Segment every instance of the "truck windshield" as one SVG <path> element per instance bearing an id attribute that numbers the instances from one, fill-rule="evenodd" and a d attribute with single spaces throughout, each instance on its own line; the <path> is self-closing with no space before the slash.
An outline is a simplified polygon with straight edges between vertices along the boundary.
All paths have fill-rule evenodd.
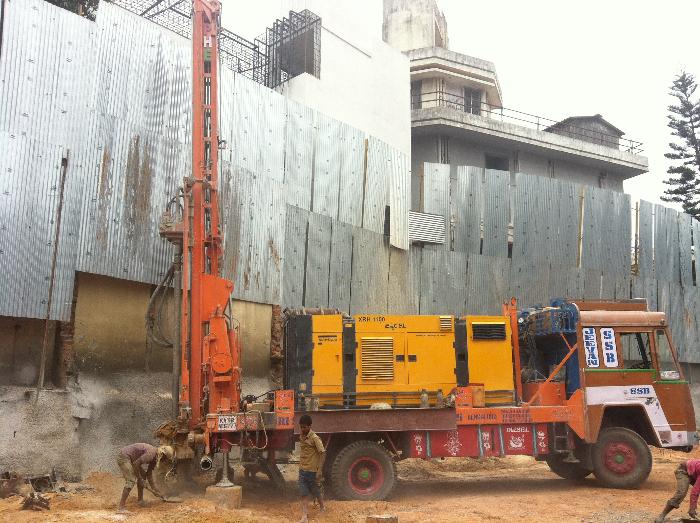
<path id="1" fill-rule="evenodd" d="M 620 334 L 623 351 L 624 367 L 628 369 L 652 369 L 651 355 L 650 332 L 624 332 Z"/>

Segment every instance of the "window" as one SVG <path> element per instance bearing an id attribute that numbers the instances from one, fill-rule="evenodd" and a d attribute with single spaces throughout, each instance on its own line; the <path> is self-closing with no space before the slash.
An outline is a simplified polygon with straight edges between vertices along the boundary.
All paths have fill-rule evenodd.
<path id="1" fill-rule="evenodd" d="M 503 157 L 493 156 L 486 154 L 485 157 L 485 168 L 488 169 L 498 170 L 505 171 L 509 171 L 509 160 L 507 157 Z"/>
<path id="2" fill-rule="evenodd" d="M 652 364 L 651 353 L 650 332 L 626 332 L 619 333 L 622 350 L 622 354 L 624 362 L 624 368 L 629 369 L 652 369 Z"/>
<path id="3" fill-rule="evenodd" d="M 671 350 L 671 346 L 666 333 L 664 329 L 658 329 L 655 333 L 658 368 L 661 374 L 661 379 L 679 379 L 679 376 L 669 377 L 664 378 L 663 372 L 675 372 L 677 375 L 678 369 L 675 360 L 675 356 Z"/>
<path id="4" fill-rule="evenodd" d="M 464 88 L 464 111 L 476 115 L 481 115 L 481 99 L 482 93 L 478 90 L 468 88 Z"/>
<path id="5" fill-rule="evenodd" d="M 417 80 L 412 82 L 410 88 L 411 104 L 411 109 L 420 109 L 422 106 L 422 80 Z"/>

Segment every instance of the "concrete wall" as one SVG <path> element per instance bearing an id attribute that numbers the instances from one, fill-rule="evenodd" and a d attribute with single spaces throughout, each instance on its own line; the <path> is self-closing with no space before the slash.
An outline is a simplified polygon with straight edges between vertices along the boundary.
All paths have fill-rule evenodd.
<path id="1" fill-rule="evenodd" d="M 358 25 L 352 3 L 317 1 L 303 1 L 303 7 L 311 10 L 322 18 L 321 44 L 321 70 L 320 79 L 308 74 L 299 75 L 278 88 L 285 96 L 359 129 L 380 139 L 406 154 L 410 154 L 410 80 L 408 59 L 399 51 L 384 43 L 367 28 L 368 24 Z"/>
<path id="2" fill-rule="evenodd" d="M 7 384 L 32 386 L 36 384 L 39 370 L 44 330 L 44 321 L 35 319 L 0 317 L 0 383 Z M 50 370 L 54 355 L 54 346 L 56 322 L 50 320 L 49 324 L 47 360 L 47 372 L 45 378 L 47 384 L 51 384 L 52 376 Z"/>
<path id="3" fill-rule="evenodd" d="M 383 0 L 384 20 L 382 28 L 383 40 L 395 48 L 404 51 L 427 47 L 440 46 L 445 48 L 449 46 L 447 27 L 447 23 L 444 16 L 439 10 L 435 0 Z"/>

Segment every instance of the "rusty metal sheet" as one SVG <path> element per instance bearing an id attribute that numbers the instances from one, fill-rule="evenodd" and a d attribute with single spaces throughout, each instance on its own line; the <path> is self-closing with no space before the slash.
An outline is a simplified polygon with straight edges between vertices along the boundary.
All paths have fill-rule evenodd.
<path id="1" fill-rule="evenodd" d="M 454 409 L 394 409 L 380 410 L 358 409 L 349 409 L 347 410 L 321 410 L 307 413 L 312 415 L 314 431 L 321 434 L 328 433 L 353 432 L 401 431 L 422 430 L 454 430 L 456 426 L 456 415 Z M 300 417 L 305 412 L 297 412 L 295 416 L 295 433 L 298 433 L 298 422 Z"/>

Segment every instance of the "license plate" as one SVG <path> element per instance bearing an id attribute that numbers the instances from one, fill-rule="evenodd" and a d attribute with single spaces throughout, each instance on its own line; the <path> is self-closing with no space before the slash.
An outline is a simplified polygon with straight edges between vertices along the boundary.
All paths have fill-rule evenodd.
<path id="1" fill-rule="evenodd" d="M 218 431 L 237 431 L 237 417 L 234 415 L 219 415 L 217 420 L 217 427 Z"/>

